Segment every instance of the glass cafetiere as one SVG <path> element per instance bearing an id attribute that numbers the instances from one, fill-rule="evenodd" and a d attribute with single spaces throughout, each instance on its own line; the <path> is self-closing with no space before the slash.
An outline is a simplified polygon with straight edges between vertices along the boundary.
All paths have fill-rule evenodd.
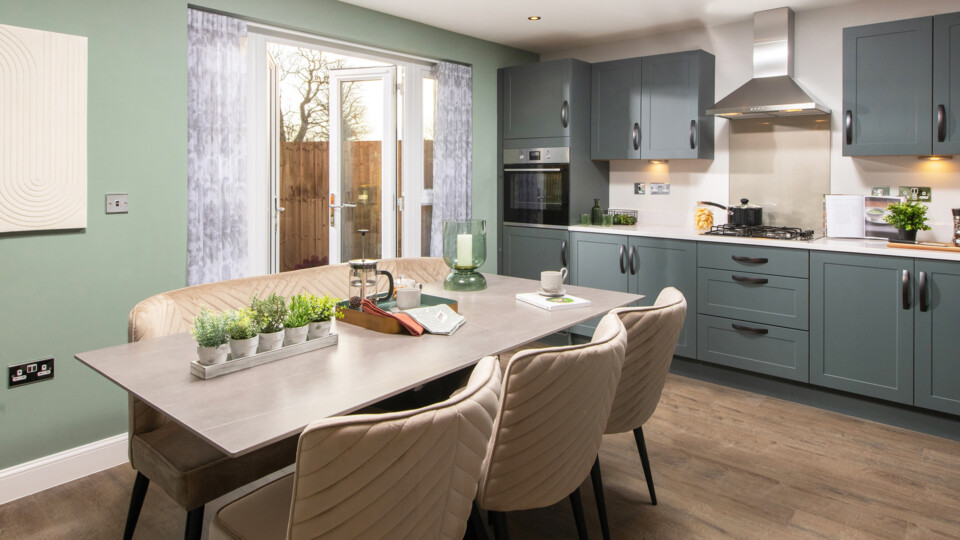
<path id="1" fill-rule="evenodd" d="M 387 271 L 377 270 L 378 261 L 374 259 L 355 259 L 348 262 L 350 271 L 349 276 L 349 302 L 351 307 L 360 308 L 363 299 L 367 299 L 375 304 L 392 297 L 394 286 L 393 276 Z M 387 276 L 388 286 L 384 293 L 377 293 L 377 279 L 379 275 Z"/>

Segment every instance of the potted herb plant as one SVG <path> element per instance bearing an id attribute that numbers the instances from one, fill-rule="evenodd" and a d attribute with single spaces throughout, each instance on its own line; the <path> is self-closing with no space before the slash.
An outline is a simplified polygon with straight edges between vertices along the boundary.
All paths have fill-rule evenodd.
<path id="1" fill-rule="evenodd" d="M 229 350 L 227 346 L 227 334 L 226 329 L 228 318 L 225 314 L 212 312 L 201 306 L 201 311 L 194 319 L 191 331 L 198 345 L 199 362 L 203 365 L 212 365 L 226 361 Z"/>
<path id="2" fill-rule="evenodd" d="M 343 311 L 340 305 L 341 299 L 325 294 L 321 297 L 311 295 L 307 295 L 310 304 L 311 312 L 308 335 L 308 339 L 316 339 L 330 335 L 332 324 L 333 317 L 339 318 L 343 318 Z"/>
<path id="3" fill-rule="evenodd" d="M 308 326 L 311 316 L 311 306 L 306 294 L 299 294 L 290 298 L 288 306 L 288 312 L 284 323 L 285 331 L 284 346 L 303 343 L 307 340 Z"/>
<path id="4" fill-rule="evenodd" d="M 916 201 L 908 200 L 900 203 L 893 203 L 887 206 L 889 213 L 883 218 L 886 222 L 892 225 L 898 230 L 899 238 L 903 240 L 916 241 L 917 232 L 921 230 L 926 231 L 932 228 L 926 224 L 927 219 L 926 215 L 928 208 Z"/>
<path id="5" fill-rule="evenodd" d="M 232 316 L 227 326 L 227 332 L 229 339 L 229 347 L 232 359 L 234 360 L 256 354 L 259 341 L 258 335 L 260 330 L 256 315 L 251 309 L 241 309 L 232 313 Z"/>
<path id="6" fill-rule="evenodd" d="M 283 324 L 287 314 L 287 307 L 285 297 L 273 293 L 264 300 L 254 297 L 251 301 L 250 309 L 255 313 L 255 317 L 260 328 L 258 352 L 265 352 L 279 349 L 283 346 L 284 330 Z"/>

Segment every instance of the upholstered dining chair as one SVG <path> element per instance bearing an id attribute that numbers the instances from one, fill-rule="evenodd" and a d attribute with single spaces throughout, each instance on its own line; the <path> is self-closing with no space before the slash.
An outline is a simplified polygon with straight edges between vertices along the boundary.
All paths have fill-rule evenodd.
<path id="1" fill-rule="evenodd" d="M 683 325 L 686 309 L 686 300 L 680 291 L 672 287 L 661 290 L 653 306 L 614 309 L 606 316 L 617 316 L 623 324 L 627 333 L 627 343 L 623 366 L 609 419 L 606 424 L 605 435 L 633 431 L 652 504 L 656 506 L 657 500 L 642 429 L 643 424 L 652 416 L 659 402 L 666 378 Z M 605 539 L 609 538 L 599 461 L 598 456 L 591 471 L 595 494 Z"/>
<path id="2" fill-rule="evenodd" d="M 475 516 L 479 509 L 488 510 L 497 540 L 505 540 L 509 537 L 505 512 L 550 506 L 569 497 L 573 506 L 579 537 L 586 538 L 586 527 L 579 495 L 579 486 L 589 473 L 600 445 L 619 377 L 627 338 L 623 325 L 615 315 L 606 315 L 597 326 L 594 343 L 523 351 L 511 357 L 506 369 L 498 413 L 483 468 L 476 500 Z"/>
<path id="3" fill-rule="evenodd" d="M 496 358 L 486 357 L 475 367 L 466 385 L 445 401 L 419 409 L 376 415 L 358 415 L 330 418 L 311 423 L 300 436 L 295 472 L 268 484 L 225 506 L 216 515 L 210 529 L 210 540 L 286 539 L 295 540 L 312 538 L 341 539 L 422 538 L 460 540 L 465 533 L 485 453 L 496 415 L 502 377 Z"/>

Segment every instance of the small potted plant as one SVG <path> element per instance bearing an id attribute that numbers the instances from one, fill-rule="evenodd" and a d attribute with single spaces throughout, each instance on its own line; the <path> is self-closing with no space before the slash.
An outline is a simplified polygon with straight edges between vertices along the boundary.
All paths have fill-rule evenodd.
<path id="1" fill-rule="evenodd" d="M 284 323 L 285 331 L 284 346 L 304 343 L 307 339 L 308 327 L 311 317 L 311 309 L 309 301 L 306 294 L 299 294 L 290 298 L 288 306 L 288 313 Z"/>
<path id="2" fill-rule="evenodd" d="M 265 352 L 279 349 L 283 346 L 284 332 L 283 323 L 287 315 L 287 307 L 285 297 L 273 293 L 264 300 L 254 297 L 251 301 L 250 309 L 255 313 L 256 320 L 260 328 L 258 352 Z"/>
<path id="3" fill-rule="evenodd" d="M 893 203 L 887 206 L 889 213 L 883 218 L 886 222 L 894 226 L 898 231 L 900 240 L 916 241 L 917 232 L 921 230 L 926 231 L 932 228 L 926 224 L 927 219 L 926 215 L 928 208 L 916 201 L 909 200 L 899 203 Z"/>
<path id="4" fill-rule="evenodd" d="M 308 339 L 315 339 L 327 336 L 331 333 L 332 320 L 334 317 L 339 318 L 343 318 L 343 309 L 339 306 L 341 299 L 325 294 L 321 297 L 311 295 L 307 295 L 311 310 Z"/>
<path id="5" fill-rule="evenodd" d="M 259 327 L 256 315 L 251 309 L 241 309 L 233 313 L 227 327 L 231 357 L 234 360 L 256 354 L 259 341 Z"/>
<path id="6" fill-rule="evenodd" d="M 227 334 L 226 330 L 228 318 L 225 314 L 212 312 L 201 306 L 201 311 L 194 319 L 191 331 L 198 345 L 199 363 L 206 366 L 217 364 L 225 361 L 229 350 L 227 346 Z"/>

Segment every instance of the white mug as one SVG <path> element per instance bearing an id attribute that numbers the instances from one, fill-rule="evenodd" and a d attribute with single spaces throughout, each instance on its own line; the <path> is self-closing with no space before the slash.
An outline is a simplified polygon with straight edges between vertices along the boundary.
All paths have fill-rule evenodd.
<path id="1" fill-rule="evenodd" d="M 568 271 L 565 267 L 558 271 L 545 271 L 541 272 L 541 287 L 544 291 L 551 292 L 556 292 L 562 290 Z"/>
<path id="2" fill-rule="evenodd" d="M 416 308 L 420 306 L 421 296 L 421 288 L 416 287 L 397 288 L 397 297 L 396 304 L 398 309 L 403 310 Z"/>

